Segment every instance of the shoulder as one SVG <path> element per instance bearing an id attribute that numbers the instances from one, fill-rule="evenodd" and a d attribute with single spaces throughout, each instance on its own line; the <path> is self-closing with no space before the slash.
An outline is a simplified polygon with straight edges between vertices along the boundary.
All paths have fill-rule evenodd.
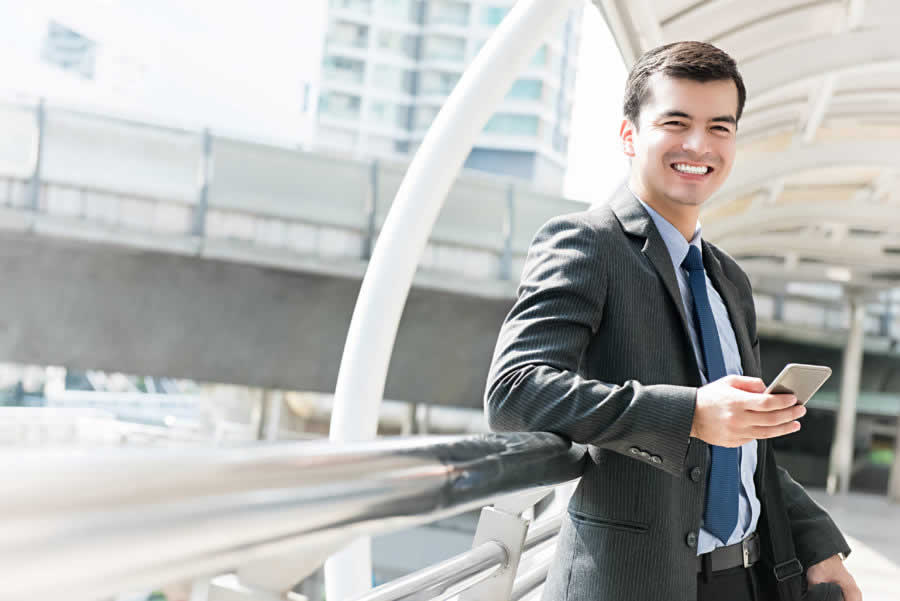
<path id="1" fill-rule="evenodd" d="M 591 207 L 583 211 L 569 213 L 556 216 L 545 222 L 538 231 L 534 239 L 534 244 L 549 239 L 568 239 L 577 238 L 585 244 L 590 246 L 607 244 L 615 239 L 617 234 L 621 235 L 622 229 L 613 211 L 607 206 Z"/>

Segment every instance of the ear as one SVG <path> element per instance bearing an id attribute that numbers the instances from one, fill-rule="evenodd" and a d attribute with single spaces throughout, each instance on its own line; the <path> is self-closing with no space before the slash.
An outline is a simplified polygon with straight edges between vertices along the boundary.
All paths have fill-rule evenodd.
<path id="1" fill-rule="evenodd" d="M 629 119 L 625 118 L 622 122 L 620 129 L 620 138 L 622 142 L 623 151 L 625 155 L 631 158 L 635 157 L 634 142 L 634 133 L 636 129 L 634 125 Z"/>

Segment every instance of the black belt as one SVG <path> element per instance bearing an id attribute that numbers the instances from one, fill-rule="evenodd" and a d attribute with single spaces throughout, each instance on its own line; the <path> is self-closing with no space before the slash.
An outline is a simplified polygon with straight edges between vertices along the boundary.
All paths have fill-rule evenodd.
<path id="1" fill-rule="evenodd" d="M 708 556 L 710 563 L 710 569 L 714 572 L 741 566 L 750 567 L 760 559 L 760 544 L 758 535 L 754 532 L 742 541 L 731 545 L 717 548 L 710 552 L 697 557 L 697 572 L 703 571 L 703 564 Z"/>

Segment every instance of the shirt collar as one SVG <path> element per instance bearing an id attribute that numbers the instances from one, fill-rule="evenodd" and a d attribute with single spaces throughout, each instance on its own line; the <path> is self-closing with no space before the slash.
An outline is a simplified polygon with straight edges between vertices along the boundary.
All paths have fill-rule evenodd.
<path id="1" fill-rule="evenodd" d="M 698 219 L 693 238 L 688 243 L 679 230 L 665 218 L 635 194 L 631 192 L 649 214 L 661 236 L 666 246 L 676 271 L 681 268 L 681 264 L 687 256 L 690 245 L 696 246 L 702 253 L 701 236 L 702 228 Z"/>

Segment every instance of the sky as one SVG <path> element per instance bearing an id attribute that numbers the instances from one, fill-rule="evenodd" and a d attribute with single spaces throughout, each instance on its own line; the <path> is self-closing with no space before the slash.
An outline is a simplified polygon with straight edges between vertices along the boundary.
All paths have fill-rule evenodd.
<path id="1" fill-rule="evenodd" d="M 220 133 L 290 144 L 309 137 L 312 121 L 298 110 L 305 82 L 315 82 L 321 59 L 327 0 L 122 0 L 30 0 L 25 6 L 18 0 L 0 0 L 0 91 L 4 96 L 23 91 L 31 98 L 44 96 L 63 103 L 196 130 L 210 124 Z M 564 196 L 591 202 L 608 197 L 624 176 L 626 165 L 617 136 L 621 117 L 621 99 L 626 73 L 617 48 L 596 7 L 586 3 L 569 146 L 569 165 L 563 189 Z M 54 19 L 99 43 L 94 81 L 64 72 L 39 60 L 39 51 L 49 19 Z"/>

